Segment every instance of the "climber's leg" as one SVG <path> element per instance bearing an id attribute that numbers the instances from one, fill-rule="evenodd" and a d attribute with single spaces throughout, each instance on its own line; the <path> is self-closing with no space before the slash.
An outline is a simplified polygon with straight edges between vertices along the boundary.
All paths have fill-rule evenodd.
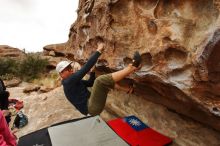
<path id="1" fill-rule="evenodd" d="M 107 95 L 111 88 L 112 90 L 114 87 L 115 82 L 114 81 L 112 78 L 112 74 L 108 74 L 106 75 L 102 75 L 97 78 L 96 79 L 94 83 L 90 97 L 88 103 L 88 110 L 90 115 L 97 115 L 101 113 L 104 108 L 106 101 Z"/>
<path id="2" fill-rule="evenodd" d="M 133 63 L 128 65 L 127 67 L 122 70 L 109 74 L 99 76 L 95 81 L 92 90 L 88 103 L 88 108 L 89 114 L 93 115 L 97 115 L 101 113 L 104 108 L 106 101 L 107 95 L 110 89 L 112 89 L 115 87 L 115 83 L 116 83 L 128 76 L 130 74 L 139 69 L 141 58 L 138 52 L 137 51 L 134 55 L 133 59 Z"/>

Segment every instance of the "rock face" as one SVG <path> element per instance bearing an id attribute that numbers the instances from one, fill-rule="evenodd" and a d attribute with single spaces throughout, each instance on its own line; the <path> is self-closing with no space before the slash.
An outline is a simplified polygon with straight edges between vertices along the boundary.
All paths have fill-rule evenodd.
<path id="1" fill-rule="evenodd" d="M 220 47 L 220 19 L 219 14 L 220 4 L 220 0 L 199 0 L 195 1 L 191 0 L 182 1 L 168 0 L 129 0 L 79 0 L 78 17 L 76 21 L 70 28 L 69 39 L 62 51 L 66 54 L 71 54 L 73 59 L 78 61 L 83 59 L 85 61 L 96 48 L 96 44 L 99 39 L 105 40 L 106 45 L 106 49 L 99 61 L 102 67 L 100 69 L 104 68 L 108 71 L 115 70 L 119 70 L 131 62 L 134 51 L 138 50 L 141 54 L 143 61 L 143 68 L 134 75 L 129 78 L 133 80 L 136 88 L 135 94 L 144 98 L 163 105 L 179 113 L 183 114 L 208 125 L 220 131 Z"/>
<path id="2" fill-rule="evenodd" d="M 70 53 L 69 54 L 66 50 L 65 52 L 66 44 L 67 43 L 64 43 L 60 44 L 54 44 L 48 45 L 43 47 L 43 58 L 48 59 L 49 63 L 47 67 L 50 70 L 52 70 L 56 68 L 57 63 L 58 63 L 62 60 L 74 60 L 74 56 Z"/>
<path id="3" fill-rule="evenodd" d="M 65 52 L 61 52 L 65 49 L 65 43 L 61 44 L 54 44 L 48 45 L 43 47 L 44 52 L 43 52 L 45 56 L 57 56 L 64 57 L 65 56 Z"/>
<path id="4" fill-rule="evenodd" d="M 12 47 L 5 45 L 0 45 L 0 57 L 10 57 L 11 58 L 22 57 L 25 53 L 20 50 L 17 48 Z"/>

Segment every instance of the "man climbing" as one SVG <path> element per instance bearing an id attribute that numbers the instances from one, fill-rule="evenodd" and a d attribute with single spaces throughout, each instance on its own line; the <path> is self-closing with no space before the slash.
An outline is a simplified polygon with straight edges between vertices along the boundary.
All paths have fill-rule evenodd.
<path id="1" fill-rule="evenodd" d="M 83 80 L 83 78 L 90 70 L 96 63 L 96 62 L 103 51 L 104 49 L 104 44 L 102 43 L 98 43 L 97 49 L 95 53 L 89 58 L 87 62 L 80 70 L 76 71 L 75 72 L 71 66 L 72 62 L 64 61 L 59 62 L 56 67 L 57 73 L 58 71 L 62 79 L 62 83 L 64 90 L 65 95 L 67 98 L 75 107 L 77 109 L 83 114 L 85 115 L 89 114 L 94 116 L 99 114 L 103 111 L 108 93 L 110 89 L 119 88 L 121 87 L 116 83 L 125 78 L 125 77 L 139 69 L 140 69 L 141 57 L 139 53 L 135 52 L 133 59 L 133 63 L 128 65 L 127 67 L 122 70 L 112 73 L 104 75 L 102 75 L 95 79 L 95 72 L 90 72 L 90 78 L 87 80 Z M 88 87 L 92 87 L 92 91 L 91 92 L 86 88 Z M 127 92 L 132 92 L 130 88 Z"/>

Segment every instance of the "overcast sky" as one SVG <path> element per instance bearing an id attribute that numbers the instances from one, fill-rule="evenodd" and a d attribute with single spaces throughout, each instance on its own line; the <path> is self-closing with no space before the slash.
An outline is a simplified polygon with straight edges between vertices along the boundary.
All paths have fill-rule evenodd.
<path id="1" fill-rule="evenodd" d="M 0 45 L 8 45 L 13 47 L 17 47 L 21 49 L 25 49 L 26 51 L 31 52 L 43 51 L 42 47 L 49 44 L 58 43 L 62 43 L 68 40 L 69 29 L 72 23 L 75 21 L 77 16 L 76 11 L 78 7 L 78 0 L 0 0 Z"/>

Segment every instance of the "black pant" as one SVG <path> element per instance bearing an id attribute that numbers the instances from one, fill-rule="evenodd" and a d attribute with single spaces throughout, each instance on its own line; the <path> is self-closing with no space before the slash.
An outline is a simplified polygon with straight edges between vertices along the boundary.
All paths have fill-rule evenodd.
<path id="1" fill-rule="evenodd" d="M 9 99 L 9 92 L 7 91 L 2 91 L 4 92 L 0 92 L 0 109 L 3 110 L 8 110 L 9 102 L 8 97 Z M 9 124 L 9 123 L 11 120 L 11 115 L 7 115 L 6 117 L 5 115 L 5 118 L 8 124 Z"/>
<path id="2" fill-rule="evenodd" d="M 8 97 L 9 99 L 9 92 L 7 91 L 2 91 L 0 94 L 0 109 L 3 110 L 8 110 L 9 102 Z"/>

